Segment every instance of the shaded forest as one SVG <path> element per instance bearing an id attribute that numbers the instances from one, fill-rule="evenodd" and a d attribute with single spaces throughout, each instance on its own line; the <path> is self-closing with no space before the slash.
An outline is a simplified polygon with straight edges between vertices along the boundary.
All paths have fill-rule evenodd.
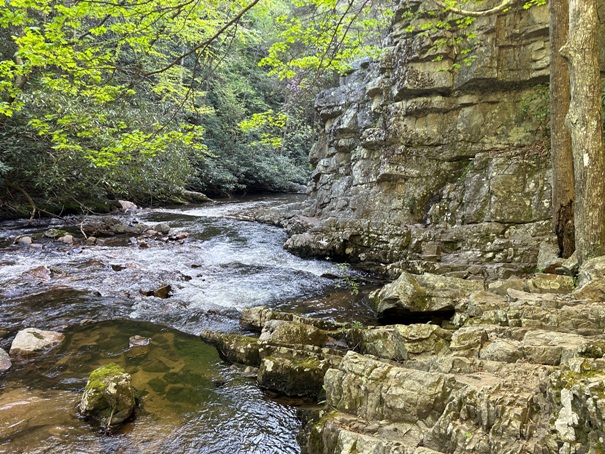
<path id="1" fill-rule="evenodd" d="M 106 210 L 109 201 L 124 198 L 146 205 L 184 201 L 185 191 L 198 191 L 214 197 L 242 193 L 287 191 L 307 181 L 311 169 L 307 157 L 315 136 L 313 100 L 319 90 L 335 83 L 353 60 L 376 50 L 390 18 L 388 8 L 369 8 L 370 1 L 337 2 L 321 0 L 190 1 L 108 2 L 80 1 L 68 3 L 50 0 L 22 1 L 9 1 L 0 14 L 0 208 L 5 216 L 24 216 L 33 211 L 59 213 Z"/>

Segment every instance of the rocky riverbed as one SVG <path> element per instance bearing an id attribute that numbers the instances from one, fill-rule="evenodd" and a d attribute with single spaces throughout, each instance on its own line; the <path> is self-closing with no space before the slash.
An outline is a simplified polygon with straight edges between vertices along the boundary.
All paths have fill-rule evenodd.
<path id="1" fill-rule="evenodd" d="M 258 206 L 281 204 L 292 200 L 292 196 L 234 200 L 224 203 L 118 213 L 110 216 L 4 222 L 0 226 L 0 303 L 0 453 L 27 452 L 183 452 L 300 453 L 296 438 L 300 425 L 292 405 L 306 403 L 263 392 L 246 372 L 222 363 L 214 348 L 200 341 L 198 334 L 206 328 L 231 333 L 244 333 L 237 320 L 243 308 L 264 304 L 268 307 L 341 320 L 373 320 L 372 310 L 365 305 L 363 293 L 352 297 L 349 278 L 363 287 L 364 276 L 334 262 L 302 259 L 282 250 L 287 235 L 278 228 L 239 219 L 241 215 Z M 117 431 L 110 435 L 82 418 L 77 408 L 91 371 L 108 364 L 115 364 L 131 375 L 140 403 L 133 418 Z M 17 352 L 19 331 L 37 341 L 48 332 L 61 333 L 31 356 Z M 132 337 L 150 340 L 147 345 L 130 346 Z"/>

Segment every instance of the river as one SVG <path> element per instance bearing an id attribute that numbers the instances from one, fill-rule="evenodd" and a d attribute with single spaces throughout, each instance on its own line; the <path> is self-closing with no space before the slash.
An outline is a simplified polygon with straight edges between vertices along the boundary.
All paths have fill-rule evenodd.
<path id="1" fill-rule="evenodd" d="M 235 368 L 221 362 L 213 348 L 201 342 L 197 336 L 202 329 L 242 332 L 237 319 L 242 308 L 260 305 L 343 321 L 371 321 L 373 316 L 361 294 L 354 296 L 345 284 L 364 277 L 344 266 L 327 261 L 301 259 L 282 249 L 286 236 L 278 227 L 239 220 L 237 216 L 260 206 L 290 203 L 294 196 L 242 199 L 209 205 L 141 210 L 125 217 L 127 222 L 148 224 L 169 223 L 172 233 L 187 232 L 189 237 L 176 242 L 164 238 L 141 240 L 126 235 L 109 238 L 102 244 L 63 244 L 40 237 L 48 228 L 64 228 L 78 236 L 78 222 L 66 223 L 62 220 L 16 221 L 0 223 L 0 347 L 7 349 L 19 328 L 32 327 L 62 331 L 66 339 L 59 346 L 33 359 L 15 361 L 12 368 L 0 375 L 0 453 L 76 452 L 81 453 L 299 453 L 296 436 L 300 426 L 294 405 L 281 399 L 272 399 Z M 109 362 L 119 363 L 133 376 L 133 383 L 142 396 L 137 418 L 112 435 L 94 428 L 77 416 L 76 406 L 90 371 Z M 128 349 L 128 338 L 136 334 L 152 339 L 147 348 Z M 171 286 L 168 299 L 144 295 L 164 285 Z M 40 247 L 13 244 L 15 237 L 29 234 Z"/>

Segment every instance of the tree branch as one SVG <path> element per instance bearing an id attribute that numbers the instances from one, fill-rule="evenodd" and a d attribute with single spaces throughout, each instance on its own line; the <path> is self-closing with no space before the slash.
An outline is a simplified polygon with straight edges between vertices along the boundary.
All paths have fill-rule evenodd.
<path id="1" fill-rule="evenodd" d="M 34 219 L 37 209 L 36 205 L 34 201 L 30 195 L 22 188 L 11 183 L 5 180 L 4 182 L 5 186 L 9 188 L 14 189 L 20 192 L 25 196 L 32 208 L 32 212 L 30 217 L 29 220 L 30 222 Z"/>
<path id="2" fill-rule="evenodd" d="M 200 50 L 205 49 L 230 27 L 239 22 L 242 17 L 261 0 L 253 0 L 251 3 L 238 13 L 238 15 L 228 22 L 222 27 L 212 36 L 204 41 L 195 46 L 188 51 L 175 58 L 173 61 L 164 67 L 156 70 L 145 73 L 141 76 L 146 77 L 167 71 L 169 69 L 181 63 L 181 60 L 195 53 Z"/>
<path id="3" fill-rule="evenodd" d="M 450 6 L 446 6 L 442 0 L 433 0 L 437 5 L 447 11 L 455 13 L 455 14 L 473 17 L 483 17 L 492 15 L 497 14 L 515 5 L 519 0 L 504 0 L 501 4 L 496 7 L 489 9 L 490 10 L 476 11 L 464 10 Z"/>

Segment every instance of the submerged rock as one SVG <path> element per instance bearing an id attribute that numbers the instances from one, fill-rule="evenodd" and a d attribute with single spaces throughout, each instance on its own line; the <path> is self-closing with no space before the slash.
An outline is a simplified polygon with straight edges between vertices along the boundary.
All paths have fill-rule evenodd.
<path id="1" fill-rule="evenodd" d="M 9 354 L 3 349 L 0 348 L 0 372 L 7 370 L 11 368 L 12 364 Z"/>
<path id="2" fill-rule="evenodd" d="M 151 343 L 151 338 L 144 337 L 139 335 L 134 335 L 129 338 L 129 348 L 147 346 Z"/>
<path id="3" fill-rule="evenodd" d="M 12 343 L 10 350 L 10 356 L 26 356 L 35 354 L 40 351 L 50 347 L 62 341 L 64 337 L 62 333 L 51 331 L 46 331 L 35 328 L 26 328 L 26 329 L 19 331 Z"/>
<path id="4" fill-rule="evenodd" d="M 131 376 L 124 371 L 121 367 L 115 364 L 108 364 L 93 371 L 90 375 L 79 405 L 79 410 L 84 417 L 92 420 L 108 429 L 116 428 L 132 416 L 136 406 L 135 391 L 131 383 Z"/>

